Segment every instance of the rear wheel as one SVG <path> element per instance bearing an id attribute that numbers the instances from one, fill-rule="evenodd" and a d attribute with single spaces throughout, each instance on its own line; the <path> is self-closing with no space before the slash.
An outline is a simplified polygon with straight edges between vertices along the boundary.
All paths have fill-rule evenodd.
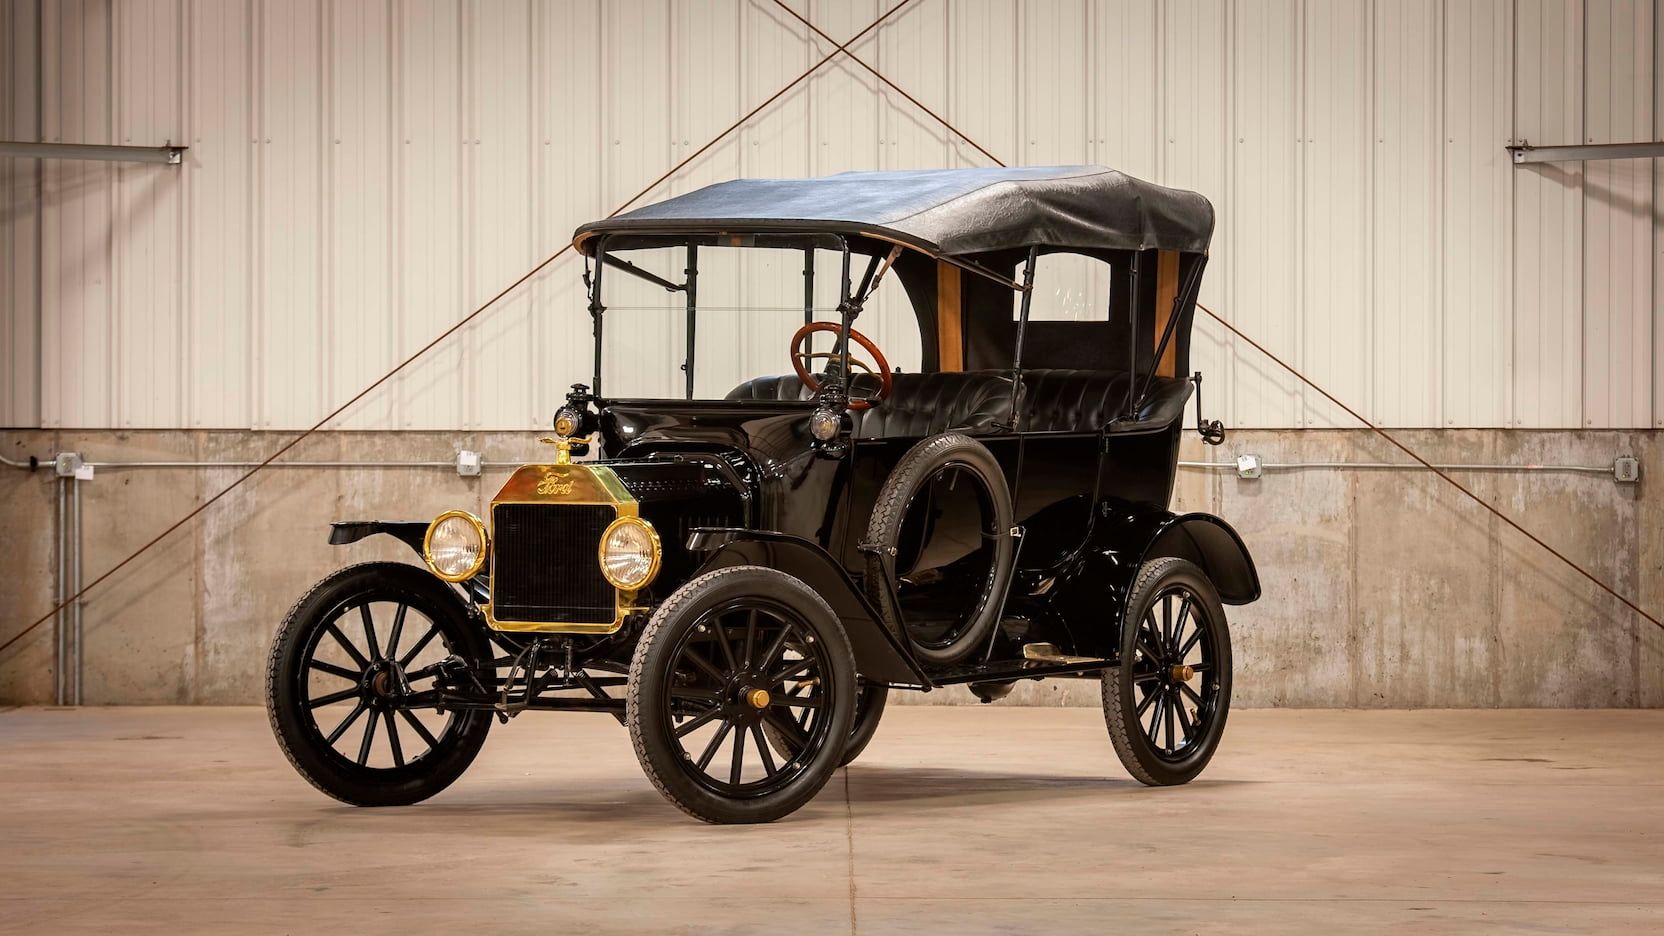
<path id="1" fill-rule="evenodd" d="M 293 767 L 322 792 L 347 803 L 365 806 L 406 805 L 424 800 L 449 786 L 472 763 L 490 728 L 490 714 L 482 711 L 440 711 L 407 703 L 411 695 L 433 689 L 444 668 L 464 664 L 481 676 L 480 666 L 490 659 L 488 642 L 456 595 L 427 571 L 404 563 L 382 562 L 347 567 L 322 580 L 297 602 L 278 629 L 268 660 L 266 703 L 274 734 Z"/>
<path id="2" fill-rule="evenodd" d="M 684 585 L 658 608 L 643 631 L 631 663 L 626 714 L 632 741 L 645 773 L 667 799 L 694 817 L 713 823 L 769 822 L 797 810 L 822 788 L 844 756 L 852 730 L 857 688 L 853 655 L 839 621 L 826 603 L 800 580 L 777 570 L 750 565 L 712 571 Z M 765 727 L 782 738 L 788 751 L 777 756 L 764 733 Z"/>
<path id="3" fill-rule="evenodd" d="M 1232 661 L 1228 627 L 1216 590 L 1199 567 L 1181 558 L 1160 558 L 1143 565 L 1131 590 L 1122 627 L 1120 664 L 1102 675 L 1102 697 L 1109 733 L 1120 760 L 1134 778 L 1148 785 L 1184 784 L 1199 775 L 1214 754 L 1224 729 L 1230 701 Z"/>

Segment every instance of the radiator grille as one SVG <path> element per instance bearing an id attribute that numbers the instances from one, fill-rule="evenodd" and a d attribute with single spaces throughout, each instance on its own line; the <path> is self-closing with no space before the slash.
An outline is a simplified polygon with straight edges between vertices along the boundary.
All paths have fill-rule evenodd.
<path id="1" fill-rule="evenodd" d="M 616 516 L 616 507 L 604 505 L 538 504 L 497 504 L 493 509 L 492 617 L 501 622 L 523 622 L 607 624 L 616 617 L 616 592 L 600 573 L 597 555 L 602 533 Z"/>

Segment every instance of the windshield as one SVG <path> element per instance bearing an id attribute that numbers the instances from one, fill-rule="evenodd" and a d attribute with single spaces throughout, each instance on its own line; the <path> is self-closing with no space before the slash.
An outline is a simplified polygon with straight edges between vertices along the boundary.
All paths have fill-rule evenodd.
<path id="1" fill-rule="evenodd" d="M 600 299 L 604 307 L 599 386 L 608 398 L 722 399 L 738 385 L 759 376 L 791 373 L 791 337 L 806 321 L 839 322 L 843 256 L 840 250 L 788 247 L 706 245 L 607 250 L 610 261 L 601 273 Z M 918 371 L 921 353 L 918 322 L 898 277 L 892 272 L 880 278 L 851 327 L 877 342 L 893 370 Z M 850 292 L 858 290 L 870 258 L 857 254 L 850 257 Z M 812 338 L 812 351 L 831 352 L 836 336 L 820 333 Z M 690 347 L 689 293 L 693 299 Z M 589 277 L 597 273 L 592 260 Z"/>

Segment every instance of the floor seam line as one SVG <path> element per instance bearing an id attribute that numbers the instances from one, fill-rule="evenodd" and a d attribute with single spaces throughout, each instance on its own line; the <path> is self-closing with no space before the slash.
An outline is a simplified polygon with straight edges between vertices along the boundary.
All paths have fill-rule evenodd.
<path id="1" fill-rule="evenodd" d="M 844 794 L 846 813 L 846 830 L 850 932 L 851 936 L 857 936 L 857 912 L 856 908 L 857 890 L 855 875 L 855 857 L 853 831 L 853 810 L 850 796 L 849 767 L 842 767 Z"/>

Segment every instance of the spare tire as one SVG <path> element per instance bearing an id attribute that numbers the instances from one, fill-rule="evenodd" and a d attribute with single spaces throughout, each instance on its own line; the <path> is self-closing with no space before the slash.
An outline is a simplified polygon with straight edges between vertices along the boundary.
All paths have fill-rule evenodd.
<path id="1" fill-rule="evenodd" d="M 904 455 L 880 490 L 863 543 L 878 548 L 868 552 L 865 590 L 890 630 L 909 644 L 919 661 L 937 666 L 959 662 L 984 647 L 1001 611 L 1015 559 L 1013 505 L 1003 470 L 988 448 L 964 434 L 947 433 L 921 441 Z M 902 608 L 898 615 L 885 585 L 886 573 L 893 574 Z M 965 510 L 974 503 L 975 517 Z"/>

